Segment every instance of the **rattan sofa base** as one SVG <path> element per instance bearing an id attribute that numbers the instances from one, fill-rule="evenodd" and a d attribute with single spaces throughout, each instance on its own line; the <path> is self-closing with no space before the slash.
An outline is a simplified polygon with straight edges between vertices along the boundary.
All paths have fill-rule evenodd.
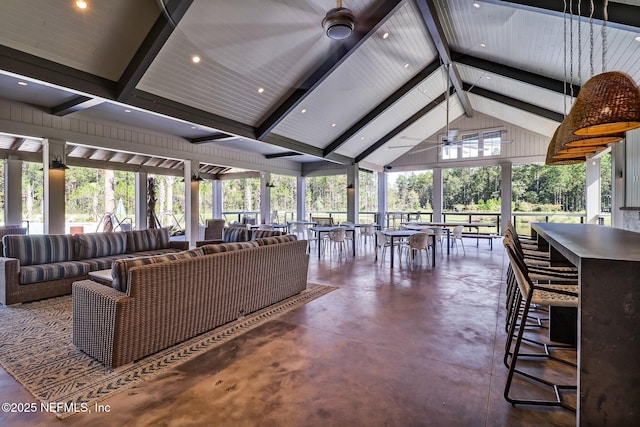
<path id="1" fill-rule="evenodd" d="M 81 350 L 105 364 L 114 368 L 137 360 L 234 320 L 239 317 L 269 306 L 301 292 L 306 288 L 309 257 L 306 252 L 307 241 L 288 242 L 130 268 L 128 276 L 127 294 L 89 280 L 73 283 L 73 342 Z"/>

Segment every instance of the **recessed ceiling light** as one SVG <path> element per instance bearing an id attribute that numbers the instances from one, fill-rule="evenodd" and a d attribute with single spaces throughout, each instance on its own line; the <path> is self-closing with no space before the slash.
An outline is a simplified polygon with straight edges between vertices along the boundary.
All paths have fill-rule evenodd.
<path id="1" fill-rule="evenodd" d="M 336 125 L 336 123 L 334 123 L 330 126 L 333 127 L 337 126 Z"/>
<path id="2" fill-rule="evenodd" d="M 635 39 L 636 41 L 640 42 L 640 35 L 638 36 L 636 36 Z"/>
<path id="3" fill-rule="evenodd" d="M 487 47 L 486 46 L 486 44 L 482 43 L 479 45 L 483 48 Z"/>
<path id="4" fill-rule="evenodd" d="M 197 130 L 197 126 L 191 126 L 191 129 L 195 130 L 196 128 Z"/>
<path id="5" fill-rule="evenodd" d="M 491 80 L 491 76 L 485 76 L 485 79 L 490 80 Z"/>
<path id="6" fill-rule="evenodd" d="M 29 84 L 23 81 L 18 81 L 18 83 L 17 84 L 22 86 L 26 86 Z"/>
<path id="7" fill-rule="evenodd" d="M 82 0 L 76 0 L 75 3 L 76 7 L 80 9 L 86 9 L 88 5 L 86 1 Z"/>
<path id="8" fill-rule="evenodd" d="M 409 67 L 409 63 L 405 63 L 403 67 L 405 68 L 405 69 Z"/>
<path id="9" fill-rule="evenodd" d="M 362 141 L 366 138 L 363 136 L 359 139 Z"/>
<path id="10" fill-rule="evenodd" d="M 307 111 L 306 107 L 305 109 L 304 107 L 301 111 L 302 114 L 306 113 Z"/>
<path id="11" fill-rule="evenodd" d="M 387 39 L 389 37 L 389 33 L 387 32 L 385 32 L 382 37 L 383 39 Z"/>
<path id="12" fill-rule="evenodd" d="M 129 109 L 125 109 L 124 111 L 125 113 L 129 113 L 132 111 Z"/>
<path id="13" fill-rule="evenodd" d="M 474 2 L 473 5 L 475 8 L 480 8 L 480 4 L 476 2 Z"/>
<path id="14" fill-rule="evenodd" d="M 262 93 L 264 92 L 264 88 L 260 87 L 259 89 L 258 87 L 258 93 Z"/>
<path id="15" fill-rule="evenodd" d="M 194 55 L 193 57 L 192 55 L 192 62 L 194 63 L 198 63 L 202 60 L 201 59 L 198 55 Z"/>

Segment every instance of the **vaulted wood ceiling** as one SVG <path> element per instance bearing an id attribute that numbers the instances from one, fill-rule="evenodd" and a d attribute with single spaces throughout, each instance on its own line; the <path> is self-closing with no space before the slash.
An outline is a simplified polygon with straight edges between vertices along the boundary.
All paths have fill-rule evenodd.
<path id="1" fill-rule="evenodd" d="M 287 157 L 295 162 L 324 161 L 379 167 L 387 165 L 445 128 L 445 95 L 451 81 L 450 121 L 480 113 L 511 121 L 516 125 L 547 136 L 566 111 L 568 94 L 578 95 L 581 82 L 604 69 L 623 71 L 640 82 L 640 1 L 609 2 L 605 60 L 602 64 L 602 36 L 603 0 L 595 1 L 594 20 L 590 26 L 588 1 L 572 1 L 576 15 L 579 4 L 583 18 L 570 20 L 563 1 L 433 0 L 344 0 L 343 5 L 351 9 L 358 20 L 353 36 L 341 42 L 327 38 L 320 23 L 326 12 L 336 4 L 330 0 L 236 0 L 232 1 L 186 0 L 88 0 L 89 8 L 80 12 L 71 0 L 3 0 L 0 4 L 0 96 L 44 108 L 53 115 L 86 117 L 111 120 L 173 134 L 193 144 L 214 144 L 257 152 L 268 158 Z M 15 85 L 20 78 L 32 82 L 27 88 Z M 527 119 L 533 114 L 549 126 Z M 572 59 L 574 78 L 566 74 Z M 384 150 L 393 144 L 404 149 Z"/>

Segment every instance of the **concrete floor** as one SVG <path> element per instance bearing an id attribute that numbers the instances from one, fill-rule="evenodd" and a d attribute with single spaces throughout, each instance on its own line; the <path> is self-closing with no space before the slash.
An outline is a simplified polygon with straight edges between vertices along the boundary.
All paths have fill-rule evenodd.
<path id="1" fill-rule="evenodd" d="M 388 261 L 383 265 L 374 263 L 372 249 L 360 250 L 356 259 L 317 258 L 312 251 L 309 282 L 339 286 L 337 290 L 229 342 L 171 371 L 161 377 L 102 402 L 110 408 L 110 413 L 79 414 L 60 421 L 50 414 L 0 414 L 0 425 L 7 426 L 227 426 L 575 426 L 575 414 L 562 408 L 512 407 L 502 396 L 507 370 L 502 363 L 504 340 L 504 292 L 503 269 L 505 258 L 502 245 L 496 242 L 492 251 L 485 241 L 476 249 L 474 240 L 466 240 L 466 256 L 453 250 L 450 256 L 438 254 L 436 269 L 423 265 L 412 271 L 404 264 L 391 270 Z M 12 378 L 0 368 L 0 402 L 37 402 Z M 516 385 L 529 395 L 542 392 L 518 380 Z"/>

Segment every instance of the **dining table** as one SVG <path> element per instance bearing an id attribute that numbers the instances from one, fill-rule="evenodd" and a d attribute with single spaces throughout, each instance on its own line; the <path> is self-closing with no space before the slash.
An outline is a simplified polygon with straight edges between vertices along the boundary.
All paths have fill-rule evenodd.
<path id="1" fill-rule="evenodd" d="M 433 229 L 439 228 L 446 233 L 447 249 L 447 255 L 449 255 L 451 246 L 450 241 L 450 237 L 451 231 L 449 227 L 437 225 L 417 225 L 409 224 L 405 227 L 410 230 L 421 231 L 425 231 L 429 229 L 435 230 Z"/>
<path id="2" fill-rule="evenodd" d="M 493 228 L 498 229 L 497 223 L 491 223 L 469 222 L 465 223 L 457 222 L 431 222 L 411 221 L 404 224 L 407 228 L 414 226 L 438 226 L 442 227 L 451 228 L 458 226 L 462 226 L 469 229 L 475 229 L 476 233 L 477 246 L 479 246 L 480 234 L 480 228 L 482 227 Z M 450 243 L 449 234 L 447 235 L 448 243 Z M 491 242 L 491 248 L 493 245 Z"/>
<path id="3" fill-rule="evenodd" d="M 399 230 L 382 230 L 382 233 L 390 238 L 390 268 L 394 268 L 394 243 L 396 240 L 400 241 L 404 238 L 412 236 L 410 235 L 421 233 L 422 231 L 413 230 L 405 229 Z M 436 267 L 436 262 L 435 253 L 436 249 L 435 240 L 435 234 L 428 234 L 431 238 L 432 242 L 432 257 L 431 261 L 432 267 Z M 378 257 L 377 250 L 376 253 L 375 260 L 377 261 Z M 377 246 L 377 234 L 376 236 L 376 248 Z"/>
<path id="4" fill-rule="evenodd" d="M 551 265 L 573 264 L 579 270 L 579 303 L 577 313 L 577 359 L 578 371 L 577 426 L 640 426 L 640 401 L 638 390 L 640 383 L 640 233 L 621 229 L 592 224 L 533 223 L 530 228 L 541 249 L 549 248 Z M 550 330 L 558 326 L 550 312 Z"/>
<path id="5" fill-rule="evenodd" d="M 334 226 L 313 226 L 308 229 L 316 233 L 317 233 L 317 255 L 320 260 L 321 252 L 320 250 L 322 239 L 323 234 L 327 234 L 331 231 L 337 228 L 341 228 L 345 229 L 346 234 L 351 234 L 351 238 L 352 246 L 352 254 L 354 258 L 356 256 L 355 233 L 355 228 Z"/>

